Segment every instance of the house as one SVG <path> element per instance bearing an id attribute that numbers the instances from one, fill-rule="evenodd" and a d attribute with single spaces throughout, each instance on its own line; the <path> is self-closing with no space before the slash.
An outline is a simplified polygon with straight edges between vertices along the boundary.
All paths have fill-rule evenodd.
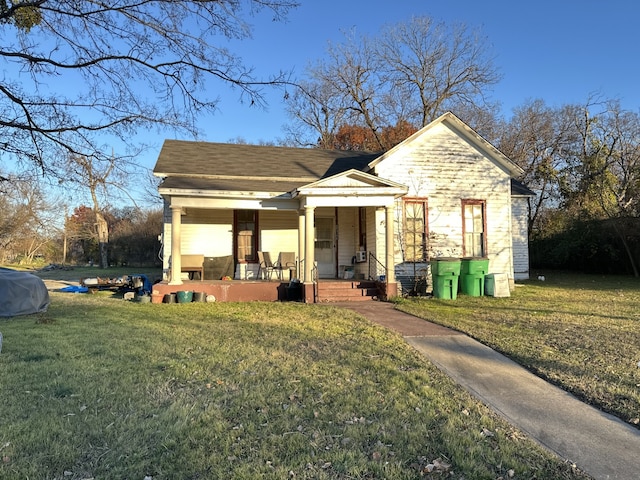
<path id="1" fill-rule="evenodd" d="M 385 153 L 374 153 L 166 140 L 163 146 L 153 173 L 163 178 L 159 191 L 165 202 L 163 255 L 166 286 L 176 288 L 186 280 L 180 264 L 184 255 L 201 255 L 207 258 L 232 258 L 234 280 L 252 282 L 265 273 L 258 261 L 258 252 L 270 252 L 275 261 L 279 252 L 291 252 L 297 259 L 291 273 L 301 280 L 306 301 L 315 301 L 315 287 L 327 279 L 344 278 L 383 280 L 387 297 L 399 294 L 429 276 L 429 260 L 438 257 L 488 257 L 490 272 L 506 274 L 511 281 L 528 278 L 527 204 L 532 192 L 515 180 L 523 173 L 521 169 L 452 113 L 446 113 Z"/>

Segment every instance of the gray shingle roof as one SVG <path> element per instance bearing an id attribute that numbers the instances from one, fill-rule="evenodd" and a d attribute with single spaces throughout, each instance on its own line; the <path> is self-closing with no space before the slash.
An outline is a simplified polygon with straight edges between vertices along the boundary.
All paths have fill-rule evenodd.
<path id="1" fill-rule="evenodd" d="M 195 176 L 201 178 L 205 176 L 228 177 L 263 177 L 271 179 L 306 179 L 313 181 L 354 168 L 360 170 L 366 169 L 369 162 L 378 157 L 380 153 L 373 153 L 280 147 L 184 141 L 178 140 L 165 140 L 154 170 L 157 175 L 166 176 Z"/>
<path id="2" fill-rule="evenodd" d="M 161 185 L 161 188 L 182 190 L 203 191 L 234 192 L 232 191 L 283 193 L 292 191 L 309 182 L 301 181 L 291 181 L 266 178 L 262 180 L 244 179 L 240 178 L 234 179 L 220 179 L 205 177 L 206 178 L 190 176 L 180 177 L 166 177 Z"/>
<path id="3" fill-rule="evenodd" d="M 530 196 L 535 197 L 536 193 L 534 192 L 521 182 L 513 178 L 511 180 L 511 194 L 513 195 Z"/>

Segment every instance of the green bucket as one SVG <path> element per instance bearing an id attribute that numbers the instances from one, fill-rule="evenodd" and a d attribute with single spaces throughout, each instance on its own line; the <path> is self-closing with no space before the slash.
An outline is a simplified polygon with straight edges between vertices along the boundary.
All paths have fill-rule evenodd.
<path id="1" fill-rule="evenodd" d="M 177 299 L 178 303 L 188 303 L 192 302 L 193 298 L 193 292 L 191 291 L 178 291 L 177 294 Z"/>

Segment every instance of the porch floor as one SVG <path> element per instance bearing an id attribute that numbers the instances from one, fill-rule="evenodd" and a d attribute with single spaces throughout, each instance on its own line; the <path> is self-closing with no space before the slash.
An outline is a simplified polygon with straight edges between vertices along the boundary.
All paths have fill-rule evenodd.
<path id="1" fill-rule="evenodd" d="M 161 296 L 182 291 L 202 292 L 206 295 L 213 295 L 218 302 L 274 301 L 302 300 L 305 298 L 304 285 L 301 285 L 301 290 L 289 289 L 289 281 L 272 280 L 185 280 L 179 285 L 169 285 L 166 280 L 153 285 L 152 292 Z M 321 302 L 371 300 L 379 297 L 375 282 L 361 280 L 321 279 L 314 286 L 314 292 L 310 292 L 306 295 L 307 301 L 316 301 Z"/>

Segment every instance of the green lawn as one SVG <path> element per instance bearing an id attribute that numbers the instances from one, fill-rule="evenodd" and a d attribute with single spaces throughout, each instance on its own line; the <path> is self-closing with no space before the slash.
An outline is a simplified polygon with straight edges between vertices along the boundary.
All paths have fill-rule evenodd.
<path id="1" fill-rule="evenodd" d="M 403 479 L 426 478 L 487 479 L 546 479 L 585 478 L 490 412 L 405 344 L 400 337 L 348 311 L 325 306 L 279 303 L 153 305 L 131 303 L 104 292 L 93 295 L 53 293 L 48 313 L 0 320 L 4 341 L 0 359 L 0 479 L 220 479 L 290 478 L 295 479 Z M 509 309 L 519 302 L 516 298 L 492 303 Z"/>
<path id="2" fill-rule="evenodd" d="M 545 281 L 531 280 L 517 287 L 510 298 L 472 297 L 461 295 L 455 300 L 420 299 L 402 300 L 396 305 L 399 309 L 464 332 L 504 354 L 544 378 L 571 392 L 583 400 L 617 416 L 638 427 L 640 422 L 640 278 L 616 276 L 575 275 L 550 272 L 545 275 Z"/>

